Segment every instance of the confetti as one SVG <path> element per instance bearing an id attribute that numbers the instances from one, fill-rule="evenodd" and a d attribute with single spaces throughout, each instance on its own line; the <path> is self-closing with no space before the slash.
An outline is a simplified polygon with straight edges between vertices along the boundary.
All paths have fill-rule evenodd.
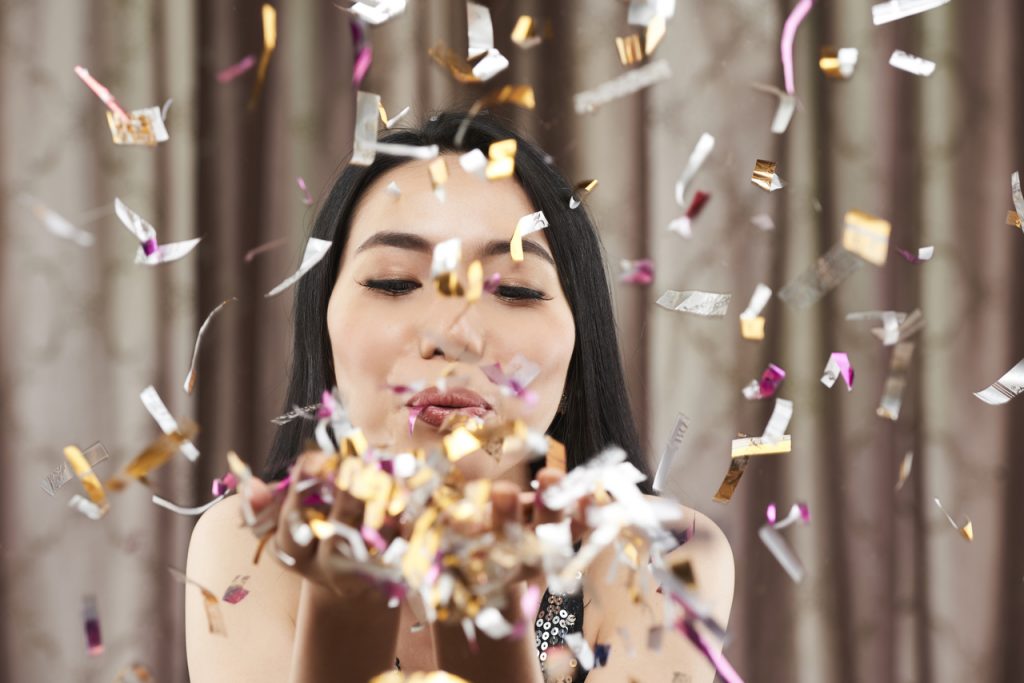
<path id="1" fill-rule="evenodd" d="M 151 502 L 156 505 L 182 516 L 200 516 L 222 500 L 226 496 L 222 495 L 218 495 L 212 500 L 199 506 L 190 507 L 188 506 L 181 506 L 153 493 L 151 497 Z"/>
<path id="2" fill-rule="evenodd" d="M 457 270 L 462 258 L 461 243 L 460 238 L 453 238 L 437 243 L 433 249 L 431 269 L 431 278 L 435 285 L 436 291 L 444 296 L 462 296 L 464 292 L 458 280 Z"/>
<path id="3" fill-rule="evenodd" d="M 902 459 L 898 475 L 898 480 L 895 486 L 895 491 L 899 491 L 904 485 L 911 472 L 914 455 L 914 451 L 908 451 Z"/>
<path id="4" fill-rule="evenodd" d="M 148 667 L 142 664 L 136 663 L 129 667 L 120 671 L 115 678 L 114 683 L 155 683 L 155 679 Z"/>
<path id="5" fill-rule="evenodd" d="M 758 400 L 774 396 L 780 384 L 785 378 L 786 374 L 784 370 L 775 364 L 769 364 L 762 374 L 760 380 L 753 380 L 742 389 L 742 393 L 747 400 Z"/>
<path id="6" fill-rule="evenodd" d="M 790 13 L 784 23 L 780 41 L 781 60 L 783 67 L 786 92 L 791 95 L 795 93 L 795 82 L 793 70 L 793 49 L 796 32 L 814 5 L 814 0 L 799 0 Z"/>
<path id="7" fill-rule="evenodd" d="M 311 417 L 320 408 L 320 404 L 318 403 L 303 407 L 295 407 L 290 411 L 280 416 L 271 419 L 272 423 L 280 426 L 288 423 L 298 418 L 307 417 Z"/>
<path id="8" fill-rule="evenodd" d="M 695 194 L 691 203 L 690 207 L 682 217 L 672 220 L 669 224 L 668 229 L 686 238 L 692 237 L 692 222 L 703 208 L 706 203 L 710 198 L 710 194 L 698 190 Z"/>
<path id="9" fill-rule="evenodd" d="M 895 347 L 891 359 L 890 371 L 884 387 L 883 395 L 875 412 L 879 417 L 894 421 L 898 419 L 902 404 L 902 396 L 906 383 L 906 376 L 914 349 L 914 342 L 899 342 Z"/>
<path id="10" fill-rule="evenodd" d="M 801 563 L 780 533 L 778 531 L 797 521 L 801 521 L 805 524 L 809 522 L 809 513 L 806 505 L 794 504 L 786 518 L 778 521 L 775 520 L 775 507 L 772 503 L 767 510 L 768 522 L 760 527 L 758 534 L 760 539 L 794 582 L 800 583 L 804 577 L 805 571 Z"/>
<path id="11" fill-rule="evenodd" d="M 883 320 L 883 328 L 872 328 L 872 333 L 887 346 L 903 341 L 918 333 L 925 325 L 925 321 L 923 315 L 919 309 L 916 309 L 909 314 L 897 313 L 900 317 L 905 316 L 900 323 L 894 332 L 884 326 L 887 321 Z"/>
<path id="12" fill-rule="evenodd" d="M 732 449 L 731 454 L 733 458 L 751 456 L 770 455 L 787 453 L 791 452 L 792 446 L 790 435 L 784 435 L 778 441 L 768 442 L 762 438 L 752 437 L 734 439 L 732 442 Z"/>
<path id="13" fill-rule="evenodd" d="M 932 259 L 934 255 L 934 246 L 919 247 L 915 252 L 896 247 L 896 251 L 909 263 L 916 264 L 928 261 Z"/>
<path id="14" fill-rule="evenodd" d="M 784 436 L 785 432 L 789 425 L 793 412 L 793 402 L 785 399 L 777 398 L 772 412 L 761 438 L 762 443 L 772 445 L 779 443 Z"/>
<path id="15" fill-rule="evenodd" d="M 775 229 L 775 224 L 773 218 L 767 214 L 758 214 L 751 217 L 750 221 L 754 226 L 763 231 L 770 231 Z"/>
<path id="16" fill-rule="evenodd" d="M 951 0 L 890 0 L 872 6 L 872 16 L 874 25 L 880 25 L 930 10 L 942 6 Z"/>
<path id="17" fill-rule="evenodd" d="M 352 78 L 352 87 L 358 91 L 373 61 L 373 54 L 372 45 L 364 21 L 355 16 L 350 22 L 350 31 L 352 38 L 353 57 Z"/>
<path id="18" fill-rule="evenodd" d="M 181 431 L 168 435 L 163 435 L 148 445 L 123 468 L 120 475 L 107 479 L 106 486 L 113 491 L 121 491 L 127 486 L 125 479 L 133 479 L 148 486 L 147 476 L 152 472 L 165 465 L 172 456 L 181 449 L 182 445 L 194 438 L 197 432 L 196 426 L 187 420 L 181 424 Z"/>
<path id="19" fill-rule="evenodd" d="M 370 0 L 366 2 L 354 2 L 351 6 L 340 8 L 350 13 L 371 25 L 379 25 L 406 11 L 407 0 Z"/>
<path id="20" fill-rule="evenodd" d="M 82 66 L 76 65 L 73 70 L 79 77 L 108 108 L 123 121 L 127 121 L 131 118 L 120 105 L 107 88 L 100 83 Z"/>
<path id="21" fill-rule="evenodd" d="M 819 63 L 819 68 L 828 78 L 847 80 L 853 75 L 858 60 L 859 54 L 859 49 L 850 47 L 840 48 L 826 46 L 821 48 Z"/>
<path id="22" fill-rule="evenodd" d="M 536 32 L 536 27 L 534 19 L 527 15 L 520 15 L 511 33 L 510 39 L 514 44 L 523 49 L 530 49 L 541 43 L 542 39 Z"/>
<path id="23" fill-rule="evenodd" d="M 747 307 L 739 316 L 741 335 L 746 340 L 764 340 L 765 319 L 761 314 L 772 295 L 772 289 L 763 283 L 759 283 L 755 288 Z"/>
<path id="24" fill-rule="evenodd" d="M 242 259 L 247 263 L 252 263 L 252 260 L 264 252 L 271 251 L 288 243 L 288 241 L 283 237 L 279 237 L 279 238 L 262 244 L 247 251 Z"/>
<path id="25" fill-rule="evenodd" d="M 275 296 L 291 286 L 300 279 L 309 271 L 320 262 L 330 249 L 331 245 L 331 241 L 310 237 L 305 248 L 301 264 L 296 272 L 287 278 L 265 295 L 266 298 Z"/>
<path id="26" fill-rule="evenodd" d="M 88 458 L 75 446 L 68 446 L 63 449 L 64 456 L 74 474 L 79 480 L 88 498 L 86 499 L 76 495 L 68 504 L 92 519 L 96 520 L 105 515 L 109 507 L 103 485 L 93 470 L 93 465 L 101 462 L 106 459 L 106 450 L 100 445 L 98 450 L 92 450 Z"/>
<path id="27" fill-rule="evenodd" d="M 491 143 L 488 148 L 488 161 L 485 171 L 485 177 L 489 180 L 501 179 L 511 177 L 515 170 L 515 157 L 517 150 L 517 141 L 513 138 Z"/>
<path id="28" fill-rule="evenodd" d="M 391 181 L 388 185 L 385 190 L 388 194 L 396 198 L 401 197 L 401 192 L 400 188 L 395 181 Z"/>
<path id="29" fill-rule="evenodd" d="M 1022 193 L 1020 177 L 1018 171 L 1014 171 L 1011 175 L 1011 193 L 1016 212 L 1009 212 L 1008 217 L 1008 222 L 1010 222 L 1010 215 L 1014 216 L 1012 224 L 1018 227 L 1022 227 L 1022 217 L 1024 217 L 1024 193 Z"/>
<path id="30" fill-rule="evenodd" d="M 977 398 L 990 405 L 1003 405 L 1024 392 L 1024 359 L 1022 359 L 995 382 L 985 389 L 974 393 Z"/>
<path id="31" fill-rule="evenodd" d="M 510 241 L 510 254 L 513 261 L 520 262 L 524 260 L 522 239 L 526 236 L 550 226 L 542 210 L 537 212 L 523 216 L 518 220 L 512 237 Z"/>
<path id="32" fill-rule="evenodd" d="M 536 404 L 537 396 L 528 389 L 529 384 L 534 381 L 540 373 L 540 367 L 526 358 L 521 354 L 517 354 L 507 364 L 504 371 L 500 363 L 480 367 L 483 372 L 492 383 L 500 387 L 503 394 L 516 397 L 524 401 L 528 405 Z"/>
<path id="33" fill-rule="evenodd" d="M 250 70 L 256 65 L 257 61 L 256 55 L 248 54 L 236 63 L 224 68 L 217 72 L 216 79 L 220 84 L 225 84 L 237 78 Z"/>
<path id="34" fill-rule="evenodd" d="M 249 109 L 254 108 L 259 99 L 263 89 L 271 57 L 276 47 L 277 37 L 277 14 L 275 8 L 268 3 L 264 3 L 261 8 L 261 13 L 264 47 L 259 60 L 256 77 L 250 96 L 248 104 Z"/>
<path id="35" fill-rule="evenodd" d="M 493 29 L 490 11 L 486 6 L 472 2 L 467 2 L 468 60 L 480 59 L 472 68 L 472 75 L 480 81 L 486 81 L 507 68 L 509 64 L 508 60 L 494 47 Z"/>
<path id="36" fill-rule="evenodd" d="M 178 423 L 169 411 L 154 387 L 150 384 L 140 394 L 140 398 L 146 409 L 158 424 L 163 432 L 169 436 L 182 433 Z M 196 461 L 200 454 L 190 440 L 186 439 L 181 444 L 180 449 L 183 455 L 192 462 Z"/>
<path id="37" fill-rule="evenodd" d="M 675 15 L 676 0 L 630 0 L 627 18 L 627 24 L 637 26 L 647 26 L 658 18 L 669 19 Z"/>
<path id="38" fill-rule="evenodd" d="M 643 60 L 645 56 L 643 44 L 641 41 L 641 34 L 636 33 L 626 36 L 615 36 L 615 45 L 619 55 L 620 63 L 624 66 L 630 66 Z"/>
<path id="39" fill-rule="evenodd" d="M 301 176 L 296 178 L 296 182 L 299 188 L 303 194 L 303 203 L 308 206 L 312 205 L 314 202 L 313 198 L 311 195 L 303 178 Z"/>
<path id="40" fill-rule="evenodd" d="M 583 670 L 588 671 L 595 667 L 595 655 L 589 644 L 584 638 L 582 633 L 575 632 L 573 633 L 565 633 L 562 638 L 566 644 L 574 654 L 580 666 Z"/>
<path id="41" fill-rule="evenodd" d="M 584 114 L 591 113 L 603 105 L 635 93 L 659 82 L 668 79 L 671 75 L 671 70 L 667 61 L 662 59 L 628 71 L 590 90 L 577 93 L 573 96 L 574 109 L 577 114 Z"/>
<path id="42" fill-rule="evenodd" d="M 222 310 L 225 306 L 233 301 L 237 301 L 237 298 L 233 297 L 218 304 L 208 315 L 200 327 L 195 342 L 192 356 L 190 366 L 183 384 L 184 391 L 188 394 L 192 394 L 195 386 L 196 378 L 196 364 L 201 341 L 206 331 L 214 316 Z"/>
<path id="43" fill-rule="evenodd" d="M 115 198 L 115 213 L 128 230 L 133 234 L 140 243 L 135 259 L 135 263 L 153 266 L 178 260 L 189 254 L 197 245 L 201 238 L 197 238 L 180 242 L 158 244 L 155 230 L 152 225 L 126 206 L 119 198 Z"/>
<path id="44" fill-rule="evenodd" d="M 216 595 L 199 583 L 172 567 L 168 567 L 168 570 L 175 579 L 184 584 L 194 586 L 199 589 L 202 595 L 208 624 L 209 632 L 213 634 L 225 636 L 227 635 L 224 625 L 223 617 L 219 605 L 219 600 Z"/>
<path id="45" fill-rule="evenodd" d="M 700 137 L 689 157 L 687 163 L 675 185 L 675 200 L 678 206 L 684 207 L 686 189 L 703 165 L 715 146 L 715 137 L 705 132 Z"/>
<path id="46" fill-rule="evenodd" d="M 250 577 L 247 575 L 237 575 L 232 581 L 226 590 L 221 600 L 229 604 L 237 604 L 247 596 L 250 592 L 244 586 Z"/>
<path id="47" fill-rule="evenodd" d="M 87 595 L 83 597 L 83 621 L 86 635 L 87 653 L 91 656 L 96 656 L 104 653 L 104 646 L 101 635 L 100 624 L 95 595 Z"/>
<path id="48" fill-rule="evenodd" d="M 837 244 L 818 259 L 815 263 L 779 291 L 779 298 L 798 310 L 809 307 L 851 275 L 863 264 L 863 260 L 849 252 L 841 244 Z"/>
<path id="49" fill-rule="evenodd" d="M 39 200 L 29 195 L 23 193 L 18 196 L 18 200 L 32 211 L 33 215 L 38 219 L 51 234 L 74 243 L 85 248 L 93 246 L 95 239 L 93 234 L 78 227 L 58 213 L 52 210 Z"/>
<path id="50" fill-rule="evenodd" d="M 900 326 L 906 319 L 906 314 L 902 312 L 892 311 L 866 311 L 862 312 L 853 312 L 846 315 L 846 321 L 882 320 L 882 341 L 884 346 L 894 346 L 899 340 L 899 332 Z"/>
<path id="51" fill-rule="evenodd" d="M 459 163 L 461 168 L 465 171 L 470 174 L 476 175 L 482 179 L 485 179 L 485 172 L 487 165 L 487 158 L 481 150 L 475 148 L 468 152 L 459 156 Z"/>
<path id="52" fill-rule="evenodd" d="M 883 266 L 887 260 L 889 240 L 891 229 L 891 222 L 870 215 L 860 211 L 847 211 L 844 220 L 843 247 L 847 250 L 878 266 Z"/>
<path id="53" fill-rule="evenodd" d="M 109 458 L 109 454 L 102 443 L 97 442 L 81 453 L 86 467 L 82 468 L 81 461 L 77 461 L 77 455 L 73 451 L 70 459 L 65 452 L 65 459 L 50 473 L 41 482 L 41 486 L 48 495 L 53 496 L 65 484 L 76 476 L 82 477 L 91 474 L 95 467 Z M 78 474 L 71 466 L 76 465 L 81 469 L 82 474 Z M 94 485 L 99 485 L 98 478 Z"/>
<path id="54" fill-rule="evenodd" d="M 132 111 L 127 121 L 107 111 L 107 119 L 113 142 L 119 145 L 139 145 L 154 146 L 159 143 L 165 142 L 170 138 L 164 122 L 164 116 L 161 108 L 154 106 L 147 108 Z"/>
<path id="55" fill-rule="evenodd" d="M 652 283 L 654 278 L 654 262 L 650 259 L 646 259 L 630 260 L 624 259 L 620 261 L 620 268 L 619 281 L 627 284 L 648 285 Z"/>
<path id="56" fill-rule="evenodd" d="M 536 105 L 534 88 L 528 84 L 514 85 L 509 84 L 493 90 L 474 102 L 461 123 L 454 137 L 454 143 L 456 147 L 461 147 L 466 133 L 471 122 L 484 107 L 508 103 L 516 105 L 524 109 L 533 110 Z M 470 152 L 480 152 L 475 149 Z M 466 168 L 468 172 L 473 172 Z"/>
<path id="57" fill-rule="evenodd" d="M 833 352 L 830 355 L 820 380 L 822 384 L 829 388 L 833 387 L 839 376 L 842 376 L 849 392 L 852 388 L 854 379 L 854 372 L 847 353 L 843 352 Z"/>
<path id="58" fill-rule="evenodd" d="M 662 493 L 673 462 L 681 449 L 682 441 L 688 429 L 689 419 L 685 414 L 679 413 L 671 434 L 657 468 L 652 488 L 658 493 Z"/>
<path id="59" fill-rule="evenodd" d="M 569 204 L 569 208 L 573 210 L 579 207 L 584 199 L 598 186 L 599 182 L 597 179 L 590 179 L 579 182 L 574 188 L 573 194 L 570 197 Z"/>
<path id="60" fill-rule="evenodd" d="M 924 77 L 928 77 L 934 73 L 936 66 L 935 62 L 913 55 L 897 49 L 890 55 L 889 64 L 893 67 L 911 74 Z"/>
<path id="61" fill-rule="evenodd" d="M 742 679 L 725 656 L 721 653 L 720 649 L 710 645 L 702 634 L 687 620 L 681 620 L 677 626 L 707 659 L 711 662 L 718 674 L 725 683 L 744 683 Z"/>
<path id="62" fill-rule="evenodd" d="M 668 310 L 677 311 L 705 317 L 722 317 L 726 315 L 729 303 L 731 299 L 731 294 L 725 294 L 693 290 L 680 291 L 672 290 L 666 290 L 656 302 L 657 305 Z"/>
<path id="63" fill-rule="evenodd" d="M 797 103 L 796 97 L 776 87 L 770 85 L 754 83 L 751 87 L 777 97 L 778 102 L 770 128 L 771 132 L 775 134 L 781 134 L 785 133 L 790 124 L 796 109 Z"/>
<path id="64" fill-rule="evenodd" d="M 428 173 L 433 191 L 438 200 L 443 202 L 445 198 L 445 185 L 448 179 L 448 170 L 445 158 L 440 157 L 432 161 L 428 166 Z"/>
<path id="65" fill-rule="evenodd" d="M 769 192 L 773 192 L 782 188 L 786 185 L 775 172 L 777 163 L 760 159 L 755 161 L 755 166 L 751 178 L 751 182 L 761 188 Z"/>
<path id="66" fill-rule="evenodd" d="M 945 509 L 938 498 L 934 498 L 935 503 L 943 513 L 953 528 L 958 530 L 965 540 L 969 542 L 973 541 L 973 524 L 969 517 L 965 516 L 965 523 L 962 525 L 958 525 L 949 513 Z"/>

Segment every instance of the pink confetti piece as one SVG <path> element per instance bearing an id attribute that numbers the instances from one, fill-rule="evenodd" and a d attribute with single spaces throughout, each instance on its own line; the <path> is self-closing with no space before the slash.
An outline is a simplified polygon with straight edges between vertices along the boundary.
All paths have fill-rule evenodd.
<path id="1" fill-rule="evenodd" d="M 409 434 L 412 435 L 414 430 L 415 424 L 419 414 L 421 413 L 424 408 L 423 406 L 410 406 L 408 418 Z"/>
<path id="2" fill-rule="evenodd" d="M 304 195 L 303 203 L 308 206 L 312 205 L 314 202 L 312 197 L 303 178 L 301 176 L 296 178 L 297 185 L 303 193 Z"/>
<path id="3" fill-rule="evenodd" d="M 81 79 L 108 108 L 123 121 L 127 122 L 131 120 L 129 116 L 126 112 L 116 100 L 107 88 L 100 83 L 82 66 L 76 65 L 73 70 Z"/>
<path id="4" fill-rule="evenodd" d="M 219 83 L 224 84 L 232 81 L 253 68 L 257 62 L 257 57 L 253 54 L 248 54 L 236 63 L 222 69 L 216 74 L 216 78 Z"/>
<path id="5" fill-rule="evenodd" d="M 775 503 L 771 503 L 767 506 L 766 513 L 766 518 L 769 525 L 776 529 L 782 529 L 797 521 L 801 521 L 806 524 L 810 522 L 810 517 L 809 506 L 805 503 L 794 503 L 786 517 L 780 520 L 777 517 L 777 508 Z"/>
<path id="6" fill-rule="evenodd" d="M 652 283 L 654 278 L 654 264 L 652 259 L 639 259 L 634 261 L 626 260 L 622 260 L 620 266 L 622 271 L 620 274 L 620 282 L 627 284 L 648 285 Z"/>
<path id="7" fill-rule="evenodd" d="M 102 654 L 104 650 L 104 646 L 101 635 L 99 619 L 95 596 L 88 595 L 83 598 L 83 618 L 87 642 L 87 651 L 89 655 L 94 656 Z"/>
<path id="8" fill-rule="evenodd" d="M 773 397 L 779 386 L 786 377 L 786 372 L 780 367 L 771 362 L 763 372 L 760 379 L 751 381 L 747 386 L 743 388 L 743 394 L 749 400 L 755 400 Z"/>
<path id="9" fill-rule="evenodd" d="M 920 248 L 914 252 L 897 247 L 896 250 L 908 263 L 915 264 L 925 262 L 931 259 L 934 253 L 934 247 L 930 246 Z"/>
<path id="10" fill-rule="evenodd" d="M 359 20 L 351 20 L 350 25 L 354 52 L 353 67 L 353 87 L 358 90 L 372 63 L 372 47 L 369 41 L 364 23 Z"/>
<path id="11" fill-rule="evenodd" d="M 841 376 L 846 384 L 849 392 L 852 388 L 854 379 L 854 371 L 847 353 L 843 352 L 832 352 L 827 363 L 821 381 L 826 386 L 830 388 L 834 385 L 837 379 Z"/>
<path id="12" fill-rule="evenodd" d="M 735 670 L 724 655 L 718 650 L 710 645 L 701 633 L 697 631 L 692 624 L 685 620 L 681 620 L 676 627 L 696 646 L 713 665 L 721 678 L 727 683 L 743 683 L 743 679 Z"/>
<path id="13" fill-rule="evenodd" d="M 221 601 L 231 604 L 237 604 L 247 596 L 250 592 L 244 586 L 250 576 L 236 576 L 232 583 L 226 590 Z"/>
<path id="14" fill-rule="evenodd" d="M 211 491 L 214 496 L 220 496 L 226 494 L 227 492 L 236 488 L 238 483 L 236 476 L 232 473 L 229 472 L 219 479 L 214 479 L 211 487 Z"/>
<path id="15" fill-rule="evenodd" d="M 360 529 L 360 533 L 363 539 L 367 544 L 372 546 L 381 552 L 385 551 L 388 545 L 386 541 L 377 529 L 364 525 Z"/>
<path id="16" fill-rule="evenodd" d="M 813 6 L 815 0 L 800 0 L 793 9 L 785 21 L 781 37 L 780 49 L 783 67 L 786 92 L 791 95 L 795 93 L 795 88 L 793 64 L 793 49 L 797 30 Z"/>
<path id="17" fill-rule="evenodd" d="M 257 255 L 277 248 L 286 244 L 287 240 L 284 238 L 279 238 L 260 245 L 250 250 L 245 254 L 244 259 L 245 263 L 250 263 Z"/>

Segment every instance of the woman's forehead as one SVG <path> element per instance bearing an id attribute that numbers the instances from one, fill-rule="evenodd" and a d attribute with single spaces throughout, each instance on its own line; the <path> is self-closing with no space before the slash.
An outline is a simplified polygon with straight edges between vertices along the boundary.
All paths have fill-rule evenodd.
<path id="1" fill-rule="evenodd" d="M 433 187 L 428 169 L 429 162 L 416 160 L 405 163 L 380 175 L 365 192 L 354 212 L 350 227 L 350 242 L 358 244 L 380 231 L 398 231 L 418 234 L 433 243 L 456 237 L 466 242 L 485 242 L 496 239 L 509 240 L 519 219 L 536 211 L 525 192 L 514 178 L 487 180 L 461 169 L 457 155 L 447 154 L 440 157 L 446 161 L 448 179 L 441 188 Z M 547 241 L 541 233 L 532 237 L 543 244 Z M 397 185 L 397 194 L 392 190 Z"/>

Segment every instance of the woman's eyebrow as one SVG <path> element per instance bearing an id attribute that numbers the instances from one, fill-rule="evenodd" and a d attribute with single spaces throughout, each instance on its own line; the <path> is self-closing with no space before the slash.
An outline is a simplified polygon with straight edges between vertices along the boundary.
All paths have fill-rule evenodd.
<path id="1" fill-rule="evenodd" d="M 356 249 L 356 253 L 377 247 L 391 247 L 409 250 L 431 255 L 433 251 L 433 244 L 421 236 L 411 233 L 392 231 L 383 231 L 374 234 L 366 240 Z M 524 254 L 532 254 L 541 258 L 553 266 L 557 265 L 552 256 L 545 248 L 536 242 L 526 239 L 522 241 Z M 493 240 L 486 243 L 480 253 L 482 257 L 489 257 L 509 253 L 509 242 L 500 240 Z"/>
<path id="2" fill-rule="evenodd" d="M 390 231 L 383 231 L 375 234 L 366 240 L 357 248 L 356 254 L 374 247 L 391 247 L 431 254 L 434 246 L 426 239 L 418 235 L 410 233 Z"/>

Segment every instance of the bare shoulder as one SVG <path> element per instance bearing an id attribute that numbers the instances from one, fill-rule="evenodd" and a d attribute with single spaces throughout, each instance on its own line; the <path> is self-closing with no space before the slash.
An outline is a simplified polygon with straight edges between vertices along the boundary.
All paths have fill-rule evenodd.
<path id="1" fill-rule="evenodd" d="M 242 523 L 237 496 L 231 496 L 204 513 L 194 528 L 189 545 L 186 573 L 191 579 L 219 597 L 238 579 L 249 593 L 237 603 L 219 602 L 217 606 L 227 634 L 211 633 L 201 590 L 193 586 L 186 588 L 186 644 L 190 677 L 193 683 L 212 681 L 261 681 L 286 680 L 294 632 L 294 618 L 302 580 L 269 556 L 263 556 L 257 564 L 253 561 L 259 542 Z"/>
<path id="2" fill-rule="evenodd" d="M 724 626 L 727 622 L 733 599 L 735 583 L 735 560 L 731 546 L 725 533 L 711 518 L 698 510 L 676 503 L 682 510 L 682 519 L 679 525 L 674 526 L 675 531 L 686 531 L 688 539 L 668 554 L 667 559 L 673 564 L 688 562 L 695 579 L 698 594 L 708 605 L 718 621 Z"/>

